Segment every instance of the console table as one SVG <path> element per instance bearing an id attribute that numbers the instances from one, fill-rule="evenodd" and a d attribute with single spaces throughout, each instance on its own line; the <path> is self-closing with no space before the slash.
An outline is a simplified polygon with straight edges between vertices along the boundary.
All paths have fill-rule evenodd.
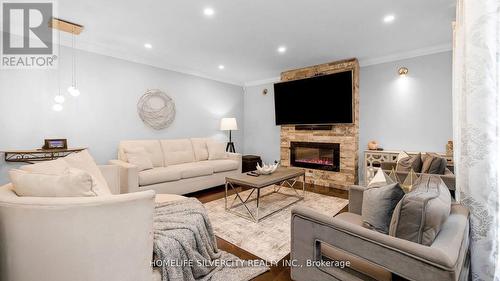
<path id="1" fill-rule="evenodd" d="M 64 149 L 43 149 L 21 150 L 10 150 L 2 151 L 4 155 L 5 162 L 22 162 L 31 164 L 35 162 L 45 161 L 52 160 L 62 157 L 64 157 L 72 153 L 78 152 L 87 149 L 85 148 L 68 148 Z"/>
<path id="2" fill-rule="evenodd" d="M 366 185 L 373 177 L 377 168 L 381 166 L 381 163 L 390 162 L 396 162 L 398 154 L 402 151 L 390 150 L 384 150 L 380 151 L 376 150 L 364 150 L 364 156 L 363 171 Z M 453 166 L 453 156 L 448 156 L 444 153 L 436 153 L 447 160 L 447 166 Z M 405 152 L 411 156 L 422 152 Z"/>

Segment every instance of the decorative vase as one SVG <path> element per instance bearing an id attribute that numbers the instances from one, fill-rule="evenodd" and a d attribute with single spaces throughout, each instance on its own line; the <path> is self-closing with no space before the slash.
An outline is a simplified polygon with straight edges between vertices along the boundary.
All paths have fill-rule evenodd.
<path id="1" fill-rule="evenodd" d="M 451 157 L 453 156 L 453 141 L 451 140 L 449 140 L 446 145 L 446 156 Z"/>
<path id="2" fill-rule="evenodd" d="M 374 140 L 372 140 L 368 142 L 368 149 L 371 150 L 377 150 L 378 148 L 378 142 Z"/>

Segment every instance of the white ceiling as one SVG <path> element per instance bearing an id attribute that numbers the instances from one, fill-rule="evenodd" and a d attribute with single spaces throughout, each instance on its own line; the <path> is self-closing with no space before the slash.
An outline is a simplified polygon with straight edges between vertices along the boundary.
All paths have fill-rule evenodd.
<path id="1" fill-rule="evenodd" d="M 242 84 L 278 76 L 284 70 L 353 57 L 357 57 L 364 65 L 415 55 L 442 51 L 450 49 L 452 36 L 451 23 L 454 19 L 455 1 L 451 0 L 236 0 L 145 0 L 141 1 L 121 0 L 58 0 L 58 17 L 84 25 L 86 30 L 78 37 L 78 48 L 129 60 L 237 84 Z M 392 24 L 385 24 L 382 19 L 386 14 L 393 14 L 397 17 Z M 212 7 L 216 14 L 210 19 L 202 13 L 205 7 Z M 284 44 L 287 48 L 286 54 L 278 54 L 277 47 Z M 151 43 L 153 48 L 148 50 L 143 47 L 144 43 Z M 220 63 L 225 66 L 225 70 L 219 70 Z"/>

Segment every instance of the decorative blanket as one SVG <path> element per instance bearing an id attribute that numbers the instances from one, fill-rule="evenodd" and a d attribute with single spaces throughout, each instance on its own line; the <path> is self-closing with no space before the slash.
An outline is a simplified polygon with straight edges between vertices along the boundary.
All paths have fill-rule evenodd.
<path id="1" fill-rule="evenodd" d="M 233 255 L 218 249 L 213 229 L 203 205 L 195 197 L 186 199 L 162 203 L 156 206 L 154 216 L 154 252 L 156 256 L 154 264 L 161 267 L 162 281 L 175 281 L 202 280 L 212 281 L 235 280 L 247 281 L 270 269 L 268 267 L 255 261 L 244 261 Z"/>

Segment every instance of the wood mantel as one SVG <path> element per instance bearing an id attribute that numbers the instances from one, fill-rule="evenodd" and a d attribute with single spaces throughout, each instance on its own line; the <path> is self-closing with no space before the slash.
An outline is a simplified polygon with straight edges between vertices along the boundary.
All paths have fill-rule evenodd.
<path id="1" fill-rule="evenodd" d="M 281 73 L 281 81 L 288 81 L 313 77 L 347 71 L 352 71 L 353 75 L 353 124 L 333 124 L 331 130 L 296 130 L 294 125 L 281 125 L 281 142 L 280 146 L 281 152 L 281 163 L 285 166 L 290 166 L 290 145 L 291 141 L 340 143 L 340 171 L 338 172 L 310 169 L 306 169 L 306 182 L 318 185 L 346 189 L 350 186 L 358 183 L 358 161 L 359 139 L 359 64 L 356 58 L 344 60 L 297 69 L 288 71 Z"/>

